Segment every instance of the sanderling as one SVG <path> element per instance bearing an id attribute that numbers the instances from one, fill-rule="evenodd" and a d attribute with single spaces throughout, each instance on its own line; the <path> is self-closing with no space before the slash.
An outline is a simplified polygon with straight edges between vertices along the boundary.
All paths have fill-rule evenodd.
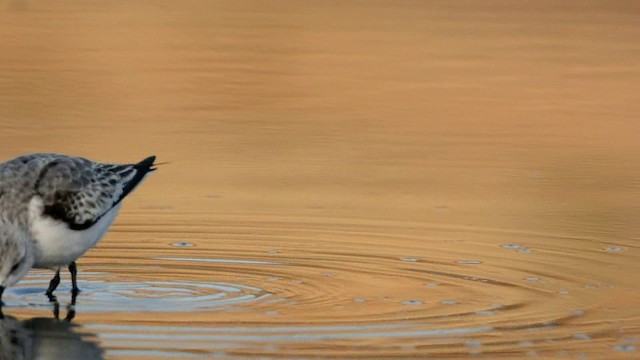
<path id="1" fill-rule="evenodd" d="M 100 240 L 114 220 L 121 206 L 121 201 L 138 186 L 143 179 L 154 169 L 155 156 L 151 156 L 136 164 L 101 164 L 83 158 L 54 154 L 33 154 L 19 157 L 0 164 L 0 306 L 4 289 L 17 283 L 32 267 L 51 269 L 56 272 L 45 294 L 51 298 L 60 281 L 60 267 L 67 266 L 71 274 L 73 297 L 78 293 L 76 260 Z"/>

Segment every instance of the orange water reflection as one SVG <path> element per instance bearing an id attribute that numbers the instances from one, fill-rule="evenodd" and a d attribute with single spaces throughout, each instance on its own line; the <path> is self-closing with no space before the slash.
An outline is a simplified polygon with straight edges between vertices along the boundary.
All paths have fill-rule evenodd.
<path id="1" fill-rule="evenodd" d="M 130 199 L 112 231 L 81 263 L 86 290 L 79 300 L 75 322 L 97 337 L 106 354 L 120 358 L 164 356 L 221 355 L 365 356 L 382 352 L 389 355 L 480 356 L 628 356 L 640 342 L 637 280 L 640 274 L 638 241 L 640 132 L 639 8 L 635 2 L 538 1 L 527 4 L 502 1 L 304 1 L 73 2 L 13 1 L 0 5 L 0 153 L 4 159 L 27 152 L 48 151 L 76 154 L 103 161 L 132 161 L 154 152 L 166 164 Z M 39 273 L 10 300 L 15 305 L 38 301 Z M 42 315 L 43 308 L 15 307 L 4 311 L 22 318 Z M 183 309 L 141 307 L 139 300 L 184 304 Z M 239 293 L 220 291 L 222 284 L 238 285 Z M 243 299 L 220 307 L 220 300 Z M 244 303 L 245 294 L 261 300 Z M 181 335 L 173 343 L 167 334 Z"/>

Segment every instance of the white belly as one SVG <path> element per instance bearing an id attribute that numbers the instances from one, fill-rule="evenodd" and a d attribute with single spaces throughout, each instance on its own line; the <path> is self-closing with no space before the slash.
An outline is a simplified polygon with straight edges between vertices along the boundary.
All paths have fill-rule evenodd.
<path id="1" fill-rule="evenodd" d="M 120 208 L 121 204 L 117 205 L 106 213 L 98 222 L 89 228 L 84 230 L 71 230 L 64 221 L 57 220 L 47 216 L 42 215 L 43 206 L 42 201 L 39 197 L 34 197 L 29 204 L 30 228 L 37 247 L 36 256 L 34 267 L 39 268 L 56 268 L 60 266 L 66 266 L 80 257 L 88 250 L 97 244 L 99 240 L 103 237 L 115 218 Z"/>

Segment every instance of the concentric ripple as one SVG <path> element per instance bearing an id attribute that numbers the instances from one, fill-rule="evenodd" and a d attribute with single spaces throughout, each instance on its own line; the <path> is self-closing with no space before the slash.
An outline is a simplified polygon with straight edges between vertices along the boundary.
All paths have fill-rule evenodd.
<path id="1" fill-rule="evenodd" d="M 376 354 L 437 356 L 497 354 L 507 352 L 518 356 L 553 355 L 562 350 L 578 357 L 606 344 L 612 353 L 633 351 L 640 334 L 624 324 L 634 320 L 602 310 L 623 298 L 635 284 L 610 277 L 601 269 L 628 266 L 636 249 L 624 243 L 619 252 L 606 250 L 611 245 L 587 239 L 451 226 L 345 219 L 291 218 L 285 220 L 267 217 L 233 216 L 213 221 L 186 214 L 183 218 L 174 215 L 160 225 L 131 222 L 117 227 L 109 240 L 81 261 L 80 283 L 82 290 L 75 307 L 85 330 L 95 333 L 109 356 L 156 357 L 267 356 L 285 353 L 295 356 L 344 356 L 357 347 L 357 357 Z M 6 294 L 9 308 L 48 306 L 43 294 L 51 274 L 39 271 Z M 57 291 L 61 302 L 68 300 L 68 283 Z M 105 320 L 101 313 L 118 313 L 115 320 Z M 140 245 L 130 239 L 142 237 L 151 239 Z M 162 318 L 152 315 L 162 311 Z"/>
<path id="2" fill-rule="evenodd" d="M 82 288 L 81 299 L 76 306 L 76 310 L 83 313 L 92 312 L 171 312 L 209 310 L 252 303 L 267 298 L 270 294 L 259 288 L 238 284 L 225 283 L 186 281 L 119 281 L 98 273 L 82 274 L 92 280 L 82 280 Z M 6 303 L 8 308 L 30 306 L 39 306 L 44 307 L 51 306 L 51 303 L 43 294 L 48 284 L 45 273 L 27 278 L 21 282 L 20 286 L 12 289 L 6 294 Z M 63 301 L 70 297 L 70 287 L 60 286 L 55 294 Z M 106 280 L 96 280 L 102 278 Z"/>

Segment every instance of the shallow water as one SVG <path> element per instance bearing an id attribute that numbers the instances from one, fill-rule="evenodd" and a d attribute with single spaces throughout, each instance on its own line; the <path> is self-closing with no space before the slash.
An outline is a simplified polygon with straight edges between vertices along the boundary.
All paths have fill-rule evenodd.
<path id="1" fill-rule="evenodd" d="M 500 357 L 635 358 L 640 346 L 640 250 L 638 243 L 640 132 L 639 8 L 635 2 L 538 2 L 290 1 L 78 2 L 10 1 L 0 6 L 0 153 L 4 159 L 27 152 L 50 151 L 81 155 L 97 160 L 127 162 L 155 153 L 165 164 L 128 200 L 106 239 L 79 261 L 81 293 L 72 306 L 67 275 L 58 291 L 58 305 L 43 296 L 52 273 L 37 270 L 5 294 L 4 318 L 0 322 L 0 358 L 133 359 L 239 357 L 347 358 L 428 356 L 435 357 Z"/>

